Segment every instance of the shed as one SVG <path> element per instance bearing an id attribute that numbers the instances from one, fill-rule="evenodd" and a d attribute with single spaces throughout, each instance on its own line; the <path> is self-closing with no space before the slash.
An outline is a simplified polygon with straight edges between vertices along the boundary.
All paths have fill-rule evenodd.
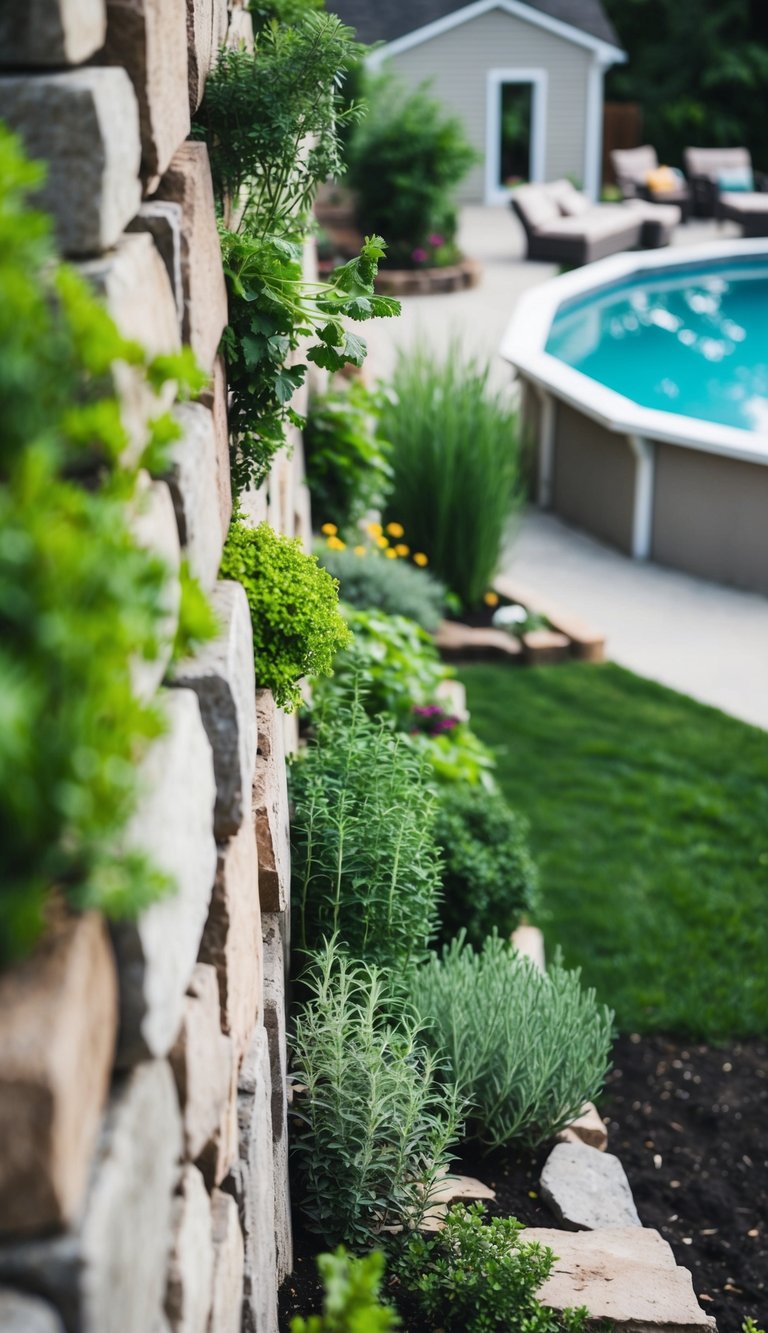
<path id="1" fill-rule="evenodd" d="M 428 81 L 435 96 L 462 121 L 468 138 L 483 159 L 465 179 L 459 195 L 466 202 L 502 203 L 508 198 L 509 186 L 521 181 L 542 181 L 568 176 L 594 198 L 600 190 L 604 71 L 627 58 L 599 0 L 477 0 L 469 5 L 453 0 L 338 0 L 331 6 L 365 44 L 378 44 L 366 62 L 373 69 L 386 65 L 412 87 Z"/>

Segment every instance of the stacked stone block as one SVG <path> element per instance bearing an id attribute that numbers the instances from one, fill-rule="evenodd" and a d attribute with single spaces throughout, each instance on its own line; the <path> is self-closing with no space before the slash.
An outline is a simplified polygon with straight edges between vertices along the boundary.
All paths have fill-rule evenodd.
<path id="1" fill-rule="evenodd" d="M 143 761 L 140 805 L 125 835 L 125 847 L 145 853 L 176 887 L 135 919 L 111 927 L 88 915 L 53 932 L 30 960 L 0 978 L 0 1333 L 276 1333 L 277 1286 L 292 1264 L 287 1168 L 285 994 L 290 866 L 284 736 L 296 736 L 268 694 L 255 689 L 249 609 L 242 589 L 217 577 L 232 510 L 225 369 L 217 350 L 228 315 L 207 149 L 186 137 L 220 45 L 252 41 L 251 19 L 241 4 L 217 0 L 29 0 L 0 14 L 0 115 L 48 169 L 38 202 L 52 214 L 58 246 L 102 297 L 121 331 L 158 354 L 189 344 L 211 379 L 198 401 L 173 407 L 181 432 L 164 479 L 143 478 L 133 531 L 177 575 L 183 558 L 209 595 L 221 633 L 189 660 L 134 664 L 134 687 L 146 698 L 158 697 L 167 728 Z M 309 543 L 308 503 L 299 437 L 279 456 L 267 485 L 244 506 L 245 512 Z M 170 404 L 152 397 L 130 367 L 117 365 L 113 377 L 134 458 L 143 450 L 150 418 Z M 171 580 L 166 616 L 170 639 L 178 617 L 179 577 Z"/>

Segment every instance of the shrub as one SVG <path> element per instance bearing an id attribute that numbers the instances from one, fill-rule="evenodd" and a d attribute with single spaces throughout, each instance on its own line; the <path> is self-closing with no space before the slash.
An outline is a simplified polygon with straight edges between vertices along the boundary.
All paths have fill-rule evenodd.
<path id="1" fill-rule="evenodd" d="M 400 1321 L 392 1307 L 381 1304 L 379 1297 L 385 1265 L 385 1255 L 378 1249 L 360 1258 L 350 1257 L 343 1246 L 339 1246 L 333 1254 L 319 1254 L 316 1262 L 324 1288 L 323 1315 L 306 1318 L 296 1317 L 291 1321 L 290 1333 L 393 1333 L 400 1325 Z"/>
<path id="2" fill-rule="evenodd" d="M 426 571 L 399 559 L 388 559 L 374 548 L 362 545 L 357 554 L 354 548 L 334 549 L 326 545 L 318 549 L 318 559 L 339 582 L 342 600 L 356 609 L 406 617 L 429 633 L 436 630 L 442 618 L 446 596 L 446 589 Z"/>
<path id="3" fill-rule="evenodd" d="M 557 960 L 545 975 L 494 933 L 477 954 L 461 935 L 412 975 L 411 992 L 415 1010 L 427 1025 L 428 1037 L 445 1058 L 448 1072 L 468 1101 L 471 1132 L 490 1148 L 515 1140 L 534 1147 L 552 1137 L 581 1112 L 584 1103 L 594 1098 L 602 1087 L 609 1065 L 612 1013 L 596 1003 L 594 991 L 581 989 L 579 971 L 565 971 Z"/>
<path id="4" fill-rule="evenodd" d="M 305 554 L 300 541 L 277 534 L 267 522 L 251 529 L 237 513 L 232 522 L 222 558 L 222 577 L 239 581 L 245 589 L 251 611 L 255 670 L 259 685 L 272 690 L 277 704 L 291 712 L 300 703 L 301 697 L 298 681 L 305 675 L 322 675 L 331 673 L 335 653 L 350 641 L 350 635 L 338 610 L 337 584 L 326 571 L 320 568 L 315 557 Z"/>
<path id="5" fill-rule="evenodd" d="M 410 1235 L 396 1266 L 397 1275 L 418 1304 L 430 1327 L 439 1326 L 448 1333 L 518 1333 L 580 1333 L 587 1328 L 587 1309 L 564 1311 L 560 1315 L 542 1306 L 535 1295 L 552 1270 L 553 1252 L 537 1243 L 527 1243 L 520 1237 L 521 1224 L 510 1218 L 493 1218 L 487 1226 L 483 1221 L 483 1205 L 478 1203 L 466 1208 L 457 1204 L 448 1211 L 443 1230 L 434 1235 Z"/>
<path id="6" fill-rule="evenodd" d="M 333 679 L 322 686 L 321 695 L 340 693 L 347 696 L 358 676 L 365 685 L 364 706 L 371 715 L 383 713 L 393 719 L 399 728 L 406 730 L 413 724 L 412 711 L 414 706 L 432 702 L 439 684 L 452 673 L 442 665 L 433 640 L 413 619 L 376 610 L 363 611 L 345 608 L 345 618 L 352 633 L 352 642 L 336 661 Z"/>
<path id="7" fill-rule="evenodd" d="M 364 229 L 382 229 L 389 242 L 391 263 L 408 268 L 423 262 L 428 254 L 434 263 L 454 262 L 458 255 L 455 246 L 458 214 L 452 193 L 478 156 L 468 143 L 459 119 L 446 115 L 441 105 L 423 86 L 411 92 L 388 73 L 364 83 L 364 97 L 368 104 L 368 116 L 354 126 L 349 141 L 349 182 L 357 194 L 359 218 Z"/>
<path id="8" fill-rule="evenodd" d="M 480 784 L 487 792 L 495 791 L 494 771 L 496 762 L 493 753 L 476 735 L 466 723 L 459 721 L 451 729 L 436 735 L 420 731 L 410 731 L 408 738 L 410 743 L 429 764 L 437 783 Z"/>
<path id="9" fill-rule="evenodd" d="M 381 396 L 371 392 L 358 380 L 341 389 L 336 388 L 312 397 L 303 435 L 308 483 L 315 513 L 330 521 L 345 532 L 359 522 L 368 511 L 381 509 L 388 495 L 391 473 L 387 457 L 388 445 L 376 431 Z"/>
<path id="10" fill-rule="evenodd" d="M 499 393 L 493 394 L 487 388 L 488 367 L 476 361 L 463 362 L 455 344 L 440 365 L 423 349 L 400 354 L 392 385 L 393 393 L 382 409 L 381 429 L 392 446 L 393 485 L 386 512 L 403 524 L 413 545 L 427 553 L 432 570 L 468 609 L 478 606 L 496 573 L 508 527 L 518 499 L 517 432 L 516 415 Z"/>
<path id="11" fill-rule="evenodd" d="M 133 668 L 142 659 L 156 659 L 169 632 L 167 566 L 139 546 L 128 525 L 127 510 L 138 506 L 138 463 L 158 463 L 174 429 L 165 415 L 149 426 L 143 458 L 131 461 L 111 378 L 114 361 L 127 363 L 156 390 L 170 377 L 186 388 L 202 386 L 190 356 L 151 359 L 138 344 L 123 339 L 108 315 L 73 271 L 55 262 L 48 219 L 26 207 L 26 196 L 41 180 L 41 169 L 26 162 L 15 138 L 0 127 L 0 410 L 3 422 L 0 451 L 0 962 L 29 950 L 50 916 L 66 908 L 97 908 L 115 916 L 134 913 L 172 885 L 142 857 L 120 851 L 120 837 L 137 801 L 137 761 L 162 729 L 161 712 L 133 692 Z"/>
<path id="12" fill-rule="evenodd" d="M 441 919 L 441 937 L 447 941 L 464 927 L 469 943 L 479 947 L 495 927 L 502 937 L 509 935 L 519 923 L 521 913 L 531 908 L 536 884 L 536 871 L 527 843 L 528 822 L 512 810 L 502 796 L 468 784 L 456 783 L 442 787 L 439 793 L 435 834 L 443 856 Z"/>
<path id="13" fill-rule="evenodd" d="M 457 1132 L 456 1100 L 436 1083 L 434 1059 L 422 1044 L 419 1025 L 390 997 L 379 969 L 349 960 L 332 941 L 320 951 L 308 976 L 309 999 L 296 1016 L 293 1075 L 304 1087 L 293 1145 L 302 1209 L 310 1228 L 329 1240 L 341 1239 L 355 1247 L 367 1247 L 384 1226 L 419 1224 L 441 1171 L 447 1166 L 449 1147 Z"/>
<path id="14" fill-rule="evenodd" d="M 353 682 L 350 694 L 328 699 L 317 728 L 317 739 L 291 767 L 290 784 L 295 810 L 291 829 L 294 920 L 301 949 L 310 949 L 335 932 L 357 957 L 399 969 L 423 955 L 435 930 L 440 871 L 433 833 L 434 802 L 427 780 L 427 768 L 402 737 L 394 734 L 383 720 L 372 720 L 365 714 Z"/>

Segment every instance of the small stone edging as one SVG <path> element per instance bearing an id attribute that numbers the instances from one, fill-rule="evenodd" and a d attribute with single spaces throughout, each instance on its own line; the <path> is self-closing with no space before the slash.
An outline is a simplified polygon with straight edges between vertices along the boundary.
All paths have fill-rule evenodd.
<path id="1" fill-rule="evenodd" d="M 473 288 L 479 285 L 482 277 L 482 266 L 477 260 L 465 259 L 455 265 L 408 270 L 386 269 L 380 270 L 376 282 L 377 293 L 396 296 L 446 294 Z"/>
<path id="2" fill-rule="evenodd" d="M 605 660 L 606 635 L 587 622 L 524 588 L 506 576 L 501 576 L 494 582 L 494 590 L 506 600 L 523 605 L 548 619 L 551 627 L 527 632 L 519 639 L 505 630 L 493 627 L 473 627 L 456 621 L 442 620 L 435 636 L 437 645 L 443 657 L 452 661 L 499 660 L 531 666 L 548 665 L 567 660 L 601 662 Z"/>

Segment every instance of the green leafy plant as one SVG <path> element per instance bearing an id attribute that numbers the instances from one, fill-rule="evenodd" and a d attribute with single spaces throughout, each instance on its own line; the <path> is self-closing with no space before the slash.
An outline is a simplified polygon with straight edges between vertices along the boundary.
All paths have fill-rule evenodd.
<path id="1" fill-rule="evenodd" d="M 173 648 L 172 661 L 175 663 L 194 653 L 199 647 L 215 638 L 219 632 L 219 625 L 210 603 L 197 579 L 191 572 L 188 561 L 183 559 L 180 568 L 180 598 L 177 627 Z"/>
<path id="2" fill-rule="evenodd" d="M 380 1303 L 380 1290 L 386 1262 L 382 1251 L 376 1250 L 359 1258 L 349 1256 L 344 1246 L 339 1246 L 333 1254 L 319 1254 L 316 1262 L 324 1288 L 323 1315 L 313 1315 L 308 1318 L 296 1317 L 291 1321 L 290 1333 L 392 1333 L 401 1326 L 393 1307 Z"/>
<path id="3" fill-rule="evenodd" d="M 128 519 L 141 503 L 137 480 L 140 464 L 161 459 L 165 444 L 175 437 L 173 423 L 161 410 L 147 429 L 143 456 L 133 458 L 111 377 L 115 360 L 130 365 L 151 390 L 173 377 L 182 390 L 200 387 L 201 379 L 190 357 L 151 358 L 138 344 L 123 339 L 110 318 L 75 272 L 55 262 L 48 219 L 27 207 L 27 195 L 41 180 L 40 168 L 27 162 L 15 138 L 0 128 L 0 408 L 3 420 L 0 456 L 0 960 L 5 961 L 31 948 L 49 918 L 65 909 L 98 908 L 114 916 L 134 913 L 172 885 L 140 856 L 120 850 L 120 836 L 137 803 L 137 762 L 164 725 L 160 710 L 134 692 L 135 666 L 166 650 L 169 569 L 136 543 Z"/>
<path id="4" fill-rule="evenodd" d="M 430 734 L 422 730 L 411 731 L 408 736 L 409 743 L 426 759 L 438 783 L 479 784 L 485 790 L 492 793 L 495 789 L 495 759 L 493 753 L 476 735 L 467 723 L 459 721 L 450 729 L 437 734 Z"/>
<path id="5" fill-rule="evenodd" d="M 518 501 L 517 416 L 500 394 L 489 392 L 487 365 L 463 359 L 455 343 L 442 363 L 435 362 L 424 348 L 399 355 L 392 386 L 392 393 L 382 409 L 381 428 L 392 447 L 393 485 L 386 512 L 404 525 L 412 545 L 428 554 L 431 569 L 469 610 L 480 604 L 496 573 L 504 540 Z"/>
<path id="6" fill-rule="evenodd" d="M 463 928 L 470 943 L 479 948 L 495 927 L 502 936 L 508 936 L 519 923 L 521 914 L 531 908 L 537 881 L 536 869 L 528 848 L 528 823 L 510 808 L 502 796 L 475 785 L 456 783 L 441 787 L 439 794 L 435 832 L 443 857 L 441 920 L 441 938 L 447 941 Z"/>
<path id="7" fill-rule="evenodd" d="M 433 640 L 413 619 L 376 610 L 356 610 L 344 607 L 344 615 L 354 638 L 336 661 L 333 679 L 321 685 L 321 694 L 349 693 L 353 683 L 359 676 L 365 687 L 364 705 L 371 715 L 384 713 L 394 720 L 400 729 L 409 729 L 414 705 L 431 703 L 440 682 L 450 677 L 450 671 L 441 663 Z"/>
<path id="8" fill-rule="evenodd" d="M 391 263 L 397 267 L 413 267 L 430 260 L 437 264 L 455 262 L 458 255 L 454 242 L 457 228 L 457 211 L 453 196 L 457 185 L 478 157 L 467 141 L 461 124 L 455 117 L 447 116 L 441 104 L 423 87 L 410 91 L 389 73 L 365 81 L 363 92 L 369 108 L 367 117 L 352 128 L 348 145 L 349 182 L 357 194 L 359 216 L 364 229 L 382 230 L 389 242 Z"/>
<path id="9" fill-rule="evenodd" d="M 536 1293 L 551 1272 L 554 1258 L 552 1251 L 536 1242 L 525 1243 L 520 1223 L 511 1218 L 492 1218 L 489 1224 L 484 1224 L 482 1203 L 465 1207 L 457 1204 L 448 1211 L 443 1230 L 434 1235 L 410 1235 L 396 1263 L 396 1274 L 433 1328 L 438 1326 L 448 1333 L 524 1333 L 582 1333 L 587 1327 L 588 1311 L 584 1308 L 557 1313 L 542 1306 Z"/>
<path id="10" fill-rule="evenodd" d="M 302 1210 L 309 1227 L 327 1239 L 342 1240 L 356 1248 L 368 1248 L 385 1226 L 418 1227 L 441 1172 L 447 1168 L 449 1148 L 457 1133 L 457 1099 L 437 1082 L 435 1061 L 422 1042 L 420 1028 L 400 1002 L 394 1000 L 380 970 L 349 959 L 332 940 L 321 949 L 305 979 L 309 997 L 296 1016 L 292 1073 L 302 1087 L 292 1142 Z"/>
<path id="11" fill-rule="evenodd" d="M 318 718 L 316 740 L 292 766 L 289 783 L 295 812 L 291 827 L 293 906 L 297 940 L 303 950 L 315 948 L 324 936 L 335 934 L 357 957 L 401 970 L 412 960 L 422 958 L 435 929 L 440 869 L 433 836 L 434 804 L 424 761 L 410 748 L 405 737 L 395 735 L 385 721 L 369 719 L 360 701 L 358 682 L 353 680 L 347 693 L 327 698 Z"/>
<path id="12" fill-rule="evenodd" d="M 389 559 L 374 546 L 364 544 L 335 550 L 332 544 L 327 543 L 317 549 L 318 559 L 339 581 L 341 598 L 350 606 L 373 615 L 380 613 L 408 618 L 426 632 L 435 632 L 442 618 L 447 596 L 445 587 L 428 572 L 401 559 Z"/>
<path id="13" fill-rule="evenodd" d="M 315 513 L 345 532 L 359 522 L 368 511 L 381 509 L 388 493 L 391 470 L 387 460 L 388 446 L 376 429 L 380 410 L 380 393 L 373 392 L 358 380 L 350 383 L 344 388 L 331 388 L 324 394 L 313 395 L 303 433 L 307 478 Z"/>
<path id="14" fill-rule="evenodd" d="M 279 706 L 291 711 L 299 705 L 301 697 L 298 683 L 303 676 L 329 674 L 337 651 L 350 641 L 350 634 L 339 612 L 337 583 L 319 566 L 315 557 L 304 553 L 300 540 L 277 534 L 266 521 L 253 529 L 235 513 L 222 556 L 221 577 L 239 581 L 244 587 L 251 611 L 256 678 L 260 686 L 271 689 Z"/>
<path id="15" fill-rule="evenodd" d="M 468 1100 L 469 1129 L 478 1140 L 490 1148 L 515 1140 L 533 1147 L 548 1140 L 580 1113 L 584 1103 L 597 1097 L 609 1067 L 612 1013 L 596 1003 L 594 991 L 581 989 L 579 971 L 565 971 L 558 960 L 545 974 L 493 932 L 479 953 L 465 943 L 462 932 L 441 954 L 413 972 L 411 994 L 415 1009 L 427 1026 L 428 1036 L 445 1059 L 450 1076 Z"/>

